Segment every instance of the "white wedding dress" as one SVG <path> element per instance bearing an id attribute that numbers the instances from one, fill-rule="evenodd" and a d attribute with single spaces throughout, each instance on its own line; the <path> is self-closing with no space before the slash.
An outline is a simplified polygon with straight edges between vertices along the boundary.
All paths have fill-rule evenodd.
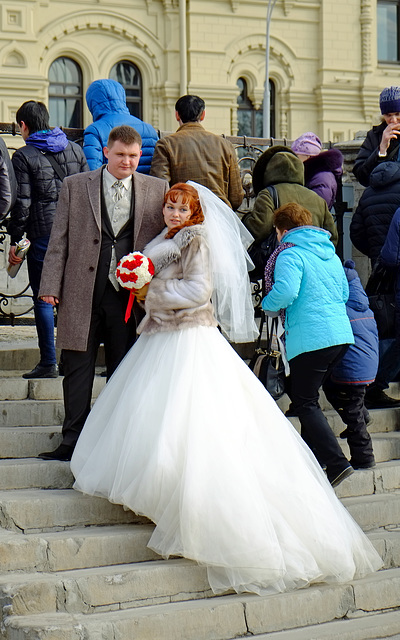
<path id="1" fill-rule="evenodd" d="M 74 488 L 88 494 L 105 497 L 151 519 L 157 525 L 148 545 L 162 556 L 177 555 L 191 559 L 207 567 L 209 583 L 215 593 L 229 590 L 273 593 L 304 586 L 313 582 L 345 582 L 378 569 L 383 563 L 374 548 L 337 498 L 313 455 L 261 384 L 215 327 L 199 327 L 140 336 L 98 398 L 81 434 L 70 465 L 76 479 Z"/>

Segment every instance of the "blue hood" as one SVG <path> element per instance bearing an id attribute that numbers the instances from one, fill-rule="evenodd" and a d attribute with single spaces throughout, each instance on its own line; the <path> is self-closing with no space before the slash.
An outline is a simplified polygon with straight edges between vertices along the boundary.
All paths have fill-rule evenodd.
<path id="1" fill-rule="evenodd" d="M 41 150 L 56 153 L 64 150 L 68 145 L 68 140 L 64 132 L 60 128 L 56 127 L 52 130 L 44 130 L 33 133 L 25 141 L 27 145 L 33 146 Z"/>
<path id="2" fill-rule="evenodd" d="M 282 241 L 285 242 L 290 242 L 302 248 L 311 252 L 323 260 L 331 259 L 335 253 L 335 248 L 330 239 L 331 234 L 327 231 L 318 227 L 307 226 L 303 226 L 292 229 L 285 234 Z"/>
<path id="3" fill-rule="evenodd" d="M 108 114 L 122 113 L 130 115 L 129 109 L 126 105 L 126 96 L 125 91 L 122 85 L 114 80 L 110 79 L 103 79 L 92 82 L 86 92 L 86 99 L 87 105 L 93 117 L 93 121 L 97 121 L 102 117 Z"/>
<path id="4" fill-rule="evenodd" d="M 371 173 L 370 178 L 370 185 L 373 189 L 377 189 L 379 190 L 387 188 L 387 186 L 393 183 L 400 181 L 400 163 L 398 162 L 389 161 L 378 164 Z"/>
<path id="5" fill-rule="evenodd" d="M 346 305 L 356 311 L 365 312 L 369 307 L 369 300 L 363 288 L 357 272 L 355 269 L 355 263 L 351 260 L 347 260 L 344 265 L 344 269 L 349 285 L 349 297 L 346 303 Z"/>

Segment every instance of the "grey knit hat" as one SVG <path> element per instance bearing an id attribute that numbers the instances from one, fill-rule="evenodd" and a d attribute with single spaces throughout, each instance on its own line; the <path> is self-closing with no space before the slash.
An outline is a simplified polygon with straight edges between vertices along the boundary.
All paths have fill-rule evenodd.
<path id="1" fill-rule="evenodd" d="M 395 113 L 400 112 L 400 87 L 395 86 L 391 86 L 383 90 L 380 95 L 380 108 L 382 114 Z"/>

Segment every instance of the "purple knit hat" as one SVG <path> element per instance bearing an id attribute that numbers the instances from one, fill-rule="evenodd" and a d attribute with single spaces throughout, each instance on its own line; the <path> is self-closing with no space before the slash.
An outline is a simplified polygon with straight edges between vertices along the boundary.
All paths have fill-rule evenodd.
<path id="1" fill-rule="evenodd" d="M 381 92 L 379 102 L 380 100 L 380 108 L 382 114 L 395 113 L 400 112 L 400 87 L 395 86 L 391 86 L 386 88 Z"/>
<path id="2" fill-rule="evenodd" d="M 317 156 L 322 150 L 322 145 L 321 141 L 314 133 L 310 132 L 306 132 L 299 137 L 292 143 L 291 148 L 296 154 L 312 156 Z"/>

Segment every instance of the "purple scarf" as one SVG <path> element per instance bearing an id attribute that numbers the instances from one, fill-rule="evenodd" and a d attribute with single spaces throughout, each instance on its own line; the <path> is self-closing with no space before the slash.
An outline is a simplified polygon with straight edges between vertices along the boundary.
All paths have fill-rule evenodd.
<path id="1" fill-rule="evenodd" d="M 274 282 L 274 274 L 276 262 L 278 255 L 284 250 L 291 247 L 295 246 L 295 244 L 290 242 L 285 242 L 280 244 L 274 251 L 269 258 L 265 267 L 264 276 L 264 281 L 265 293 L 266 295 L 272 290 Z M 279 314 L 282 322 L 282 326 L 285 327 L 285 310 L 281 309 Z"/>

